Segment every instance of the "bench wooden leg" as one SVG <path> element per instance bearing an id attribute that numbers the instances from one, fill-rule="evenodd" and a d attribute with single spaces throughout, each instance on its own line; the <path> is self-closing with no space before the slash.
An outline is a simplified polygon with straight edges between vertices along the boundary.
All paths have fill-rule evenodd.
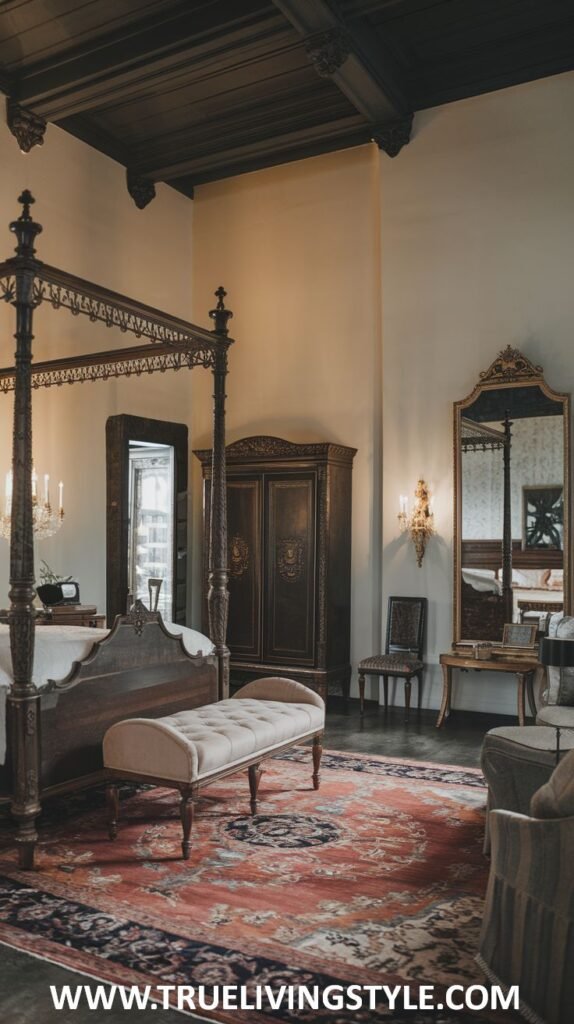
<path id="1" fill-rule="evenodd" d="M 313 764 L 313 775 L 312 777 L 314 790 L 318 790 L 320 783 L 320 767 L 322 752 L 322 734 L 314 737 L 312 750 Z"/>
<path id="2" fill-rule="evenodd" d="M 183 859 L 187 860 L 190 858 L 191 844 L 190 839 L 193 821 L 194 807 L 193 793 L 191 790 L 181 789 L 180 814 L 183 832 L 182 849 Z"/>
<path id="3" fill-rule="evenodd" d="M 108 833 L 110 840 L 114 840 L 117 836 L 118 832 L 119 806 L 119 793 L 118 786 L 111 782 L 106 789 L 106 798 L 108 825 Z"/>
<path id="4" fill-rule="evenodd" d="M 257 797 L 260 780 L 263 773 L 259 763 L 248 766 L 248 771 L 250 794 L 250 802 L 251 812 L 254 816 L 257 811 Z"/>

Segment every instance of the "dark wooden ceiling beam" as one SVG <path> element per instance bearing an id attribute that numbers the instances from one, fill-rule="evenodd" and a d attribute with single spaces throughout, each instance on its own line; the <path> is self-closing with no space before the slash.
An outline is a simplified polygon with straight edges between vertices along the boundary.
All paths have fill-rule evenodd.
<path id="1" fill-rule="evenodd" d="M 282 35 L 282 45 L 287 45 L 284 20 L 277 14 L 262 16 L 261 9 L 237 17 L 237 5 L 221 2 L 190 14 L 189 9 L 171 16 L 151 19 L 125 33 L 98 40 L 62 55 L 58 61 L 31 67 L 18 77 L 17 101 L 49 121 L 56 121 L 118 101 L 119 96 L 123 103 L 129 96 L 163 86 L 164 80 L 203 63 L 213 72 L 219 58 L 228 64 L 230 51 L 234 53 L 234 61 L 244 47 L 266 38 Z M 230 12 L 228 19 L 224 24 L 217 16 L 223 7 Z M 262 4 L 252 0 L 248 7 L 261 8 Z"/>
<path id="2" fill-rule="evenodd" d="M 412 112 L 397 68 L 392 60 L 356 21 L 346 24 L 335 4 L 320 0 L 273 0 L 274 4 L 288 19 L 304 39 L 307 51 L 319 74 L 327 74 L 364 118 L 373 125 L 400 122 L 409 127 L 412 120 Z M 320 50 L 322 45 L 324 49 L 323 59 Z"/>
<path id="3" fill-rule="evenodd" d="M 327 83 L 314 80 L 310 71 L 305 87 L 279 95 L 272 94 L 265 101 L 260 97 L 240 107 L 231 106 L 208 119 L 195 120 L 184 128 L 142 140 L 132 148 L 132 164 L 139 172 L 157 177 L 161 169 L 194 157 L 214 153 L 214 138 L 217 142 L 216 150 L 229 149 L 235 145 L 264 142 L 275 136 L 350 116 L 355 120 L 363 121 L 344 97 Z"/>
<path id="4" fill-rule="evenodd" d="M 146 165 L 137 165 L 137 171 L 152 179 L 177 184 L 176 179 L 187 178 L 190 183 L 196 184 L 253 170 L 272 164 L 281 163 L 337 148 L 343 148 L 368 142 L 371 138 L 371 129 L 359 115 L 352 115 L 324 123 L 257 139 L 250 142 L 230 146 L 223 144 L 200 155 L 194 154 L 173 163 L 165 163 L 152 169 Z"/>

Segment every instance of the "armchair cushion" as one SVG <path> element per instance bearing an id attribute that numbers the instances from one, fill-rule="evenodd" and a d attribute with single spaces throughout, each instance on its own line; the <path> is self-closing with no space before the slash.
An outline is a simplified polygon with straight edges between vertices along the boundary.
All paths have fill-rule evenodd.
<path id="1" fill-rule="evenodd" d="M 554 770 L 548 782 L 536 791 L 532 797 L 530 810 L 533 817 L 538 818 L 551 818 L 574 817 L 574 750 L 571 750 L 560 762 Z"/>
<path id="2" fill-rule="evenodd" d="M 569 730 L 574 729 L 574 707 L 567 707 L 563 705 L 549 705 L 541 707 L 537 714 L 536 721 L 537 726 L 549 726 Z M 563 740 L 567 738 L 565 733 L 561 739 L 561 746 L 564 746 Z"/>

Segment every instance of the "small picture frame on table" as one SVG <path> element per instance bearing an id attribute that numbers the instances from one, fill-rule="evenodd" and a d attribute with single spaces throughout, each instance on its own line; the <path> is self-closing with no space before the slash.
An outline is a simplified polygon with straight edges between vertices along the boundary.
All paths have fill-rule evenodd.
<path id="1" fill-rule="evenodd" d="M 508 623 L 504 625 L 502 643 L 503 647 L 507 647 L 527 649 L 534 649 L 536 645 L 537 630 L 538 628 L 536 624 Z"/>

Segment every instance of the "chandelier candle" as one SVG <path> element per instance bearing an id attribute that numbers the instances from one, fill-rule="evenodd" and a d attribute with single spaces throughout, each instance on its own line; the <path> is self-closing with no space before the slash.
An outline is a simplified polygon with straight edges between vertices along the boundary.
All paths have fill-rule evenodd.
<path id="1" fill-rule="evenodd" d="M 32 495 L 33 531 L 37 538 L 41 539 L 53 536 L 59 529 L 62 524 L 64 516 L 63 497 L 63 484 L 61 480 L 58 486 L 59 494 L 58 509 L 57 513 L 52 510 L 49 499 L 49 474 L 44 474 L 44 494 L 43 501 L 39 503 L 37 490 L 38 476 L 34 467 L 32 473 Z M 5 509 L 4 514 L 0 516 L 0 537 L 9 540 L 11 532 L 11 519 L 13 484 L 12 470 L 6 474 L 5 483 Z"/>

